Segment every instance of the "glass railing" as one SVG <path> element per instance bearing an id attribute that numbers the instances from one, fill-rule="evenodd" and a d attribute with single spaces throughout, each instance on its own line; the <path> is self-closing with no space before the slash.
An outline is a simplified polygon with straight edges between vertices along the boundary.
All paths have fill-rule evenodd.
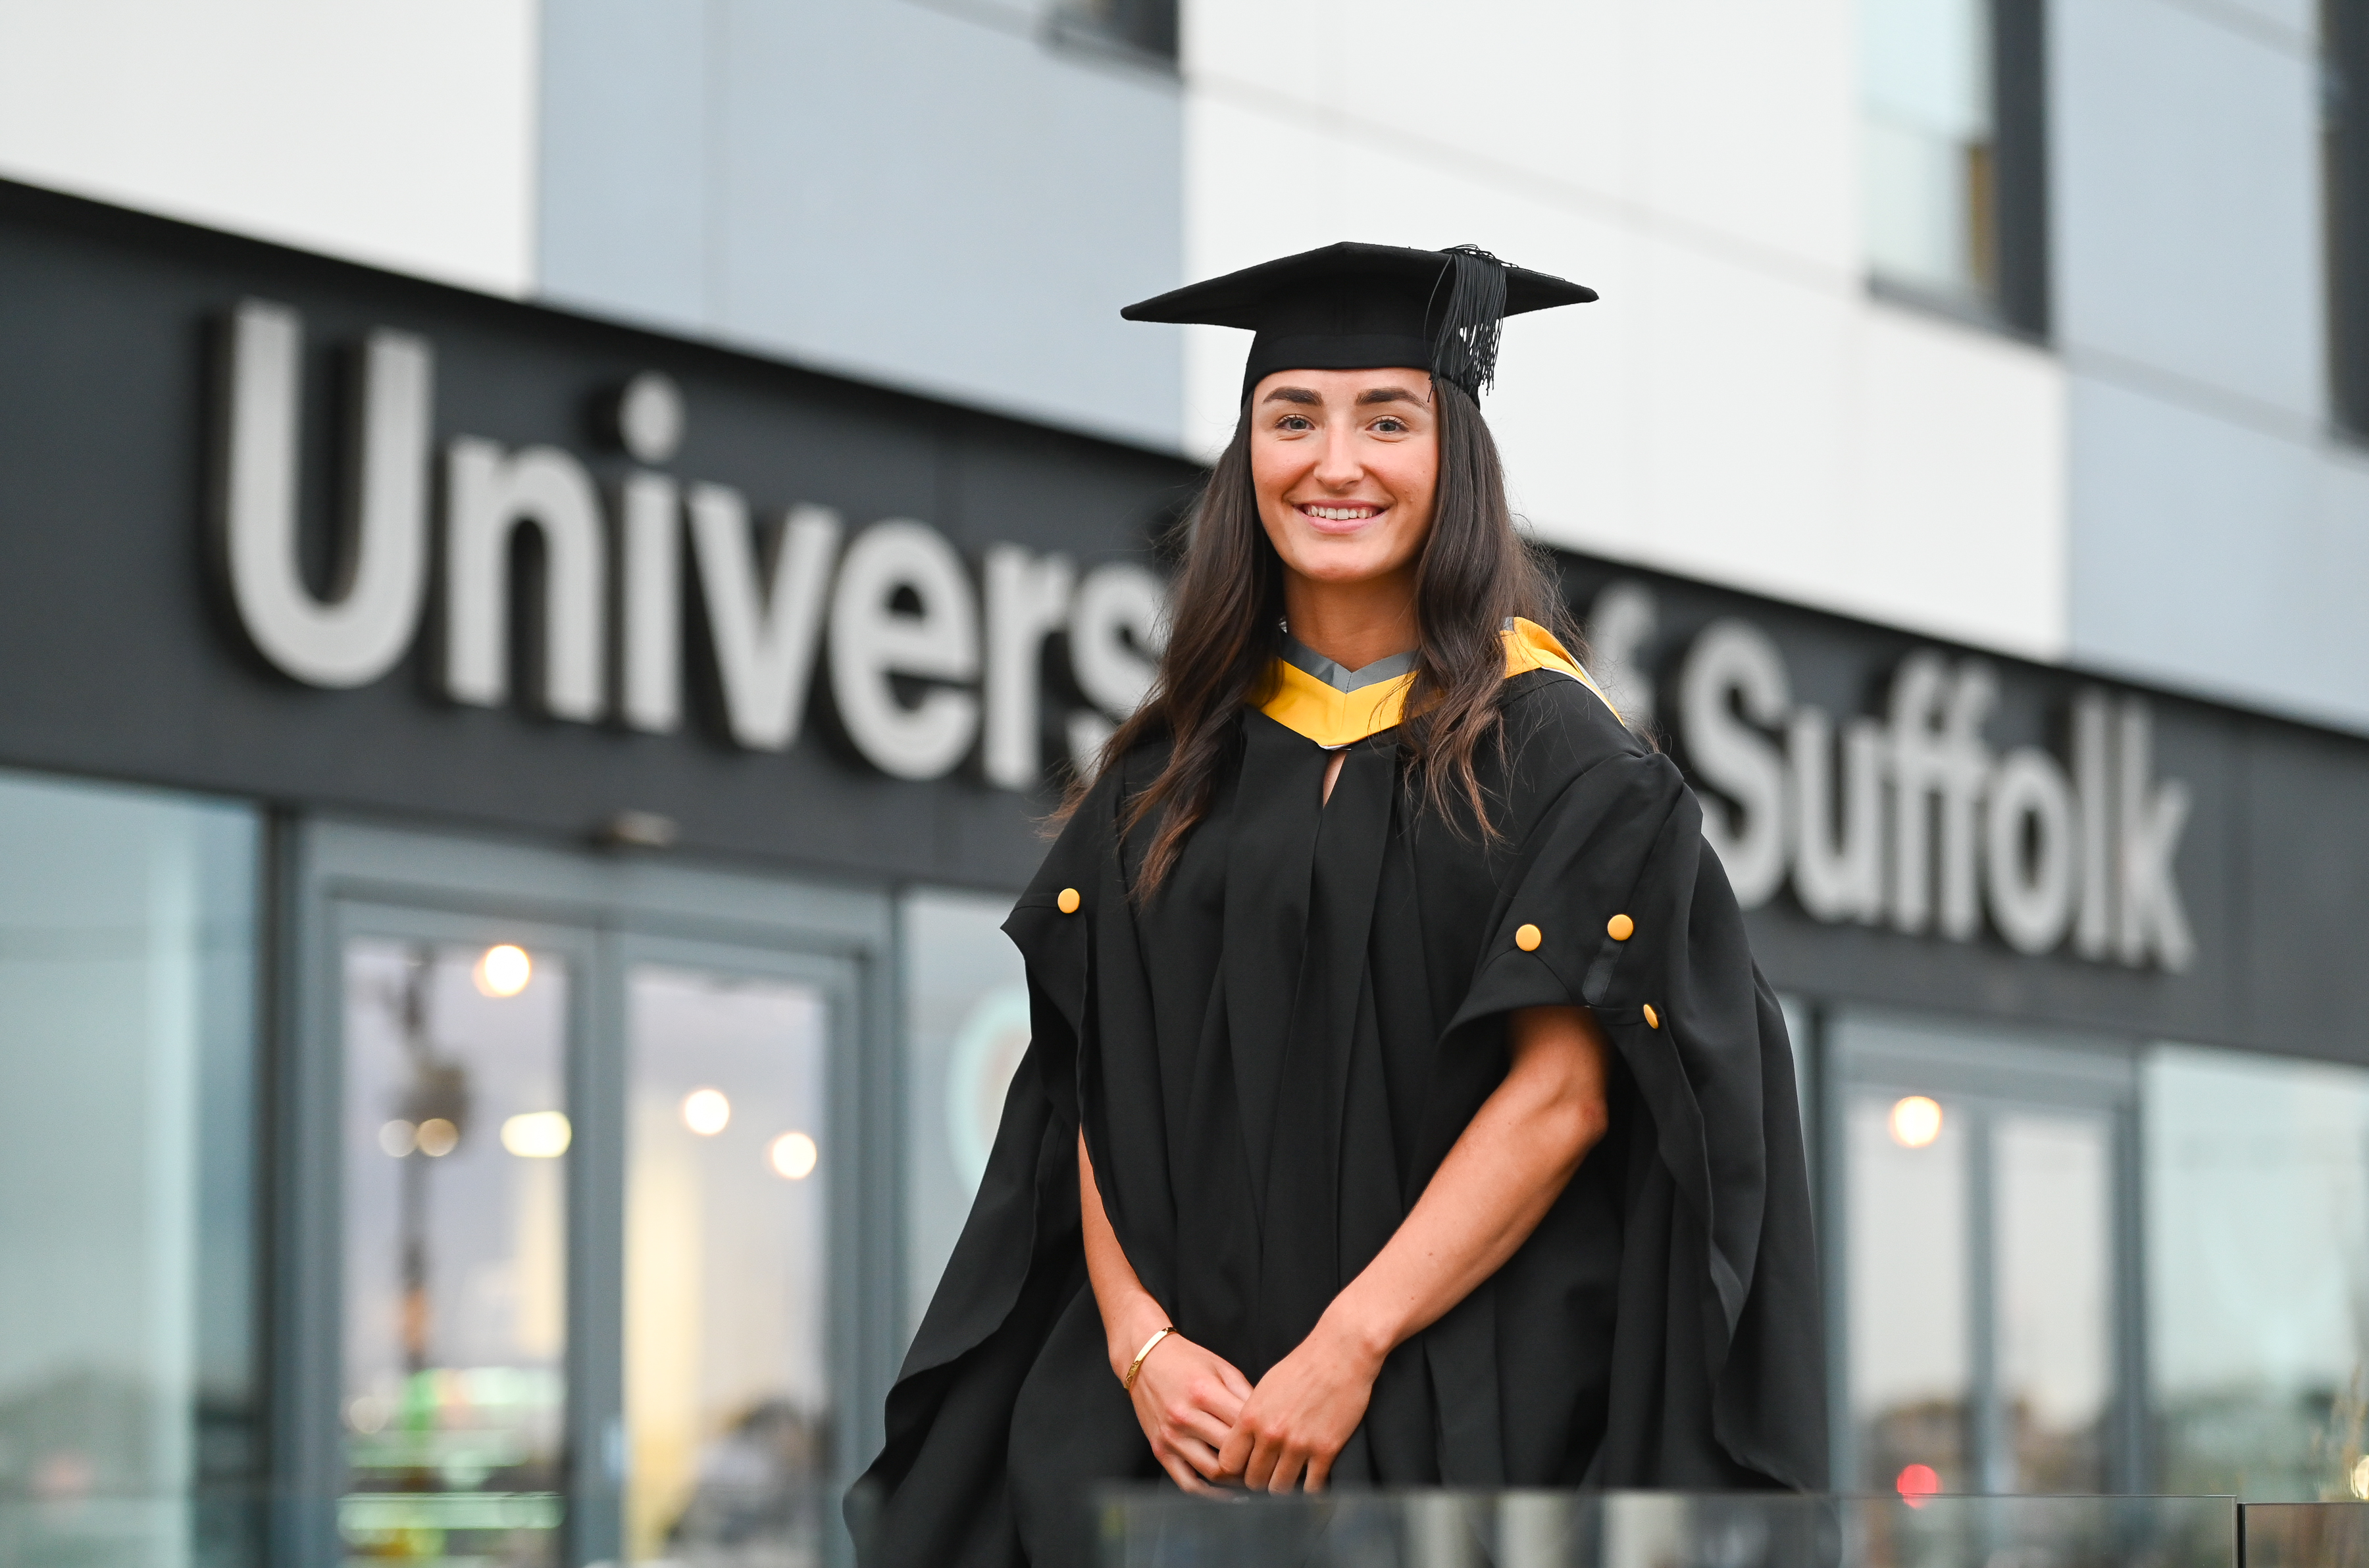
<path id="1" fill-rule="evenodd" d="M 1104 1568 L 2232 1568 L 2240 1562 L 2240 1512 L 2234 1498 L 2138 1497 L 1844 1497 L 1746 1494 L 1345 1492 L 1323 1497 L 1198 1499 L 1151 1489 L 1107 1494 L 1100 1512 Z M 2319 1544 L 2360 1527 L 2326 1522 L 2327 1508 L 2305 1505 L 2295 1519 L 2282 1521 L 2283 1538 Z M 2274 1561 L 2318 1567 L 2340 1560 L 2306 1554 Z M 2259 1556 L 2242 1560 L 2256 1568 L 2274 1560 Z"/>
<path id="2" fill-rule="evenodd" d="M 249 1568 L 263 1562 L 268 1524 L 266 1505 L 260 1496 L 248 1491 L 212 1491 L 162 1496 L 80 1492 L 54 1485 L 40 1487 L 38 1477 L 31 1494 L 0 1492 L 0 1568 Z"/>
<path id="3" fill-rule="evenodd" d="M 2249 1504 L 2241 1507 L 2244 1568 L 2369 1568 L 2369 1504 Z"/>
<path id="4" fill-rule="evenodd" d="M 811 1479 L 744 1485 L 728 1477 L 705 1476 L 671 1501 L 665 1520 L 618 1552 L 616 1498 L 575 1516 L 565 1493 L 385 1489 L 331 1495 L 224 1486 L 166 1497 L 50 1485 L 43 1493 L 10 1492 L 0 1472 L 0 1568 L 562 1568 L 606 1560 L 614 1568 L 636 1562 L 658 1568 L 839 1568 L 847 1557 L 839 1517 L 842 1484 Z M 597 1551 L 570 1536 L 586 1519 L 603 1524 Z"/>
<path id="5" fill-rule="evenodd" d="M 1104 1568 L 2369 1568 L 2369 1503 L 2238 1505 L 2233 1498 L 2140 1496 L 1845 1497 L 1755 1494 L 1344 1491 L 1318 1497 L 1197 1499 L 1150 1487 L 1105 1494 L 1099 1505 Z M 179 1496 L 0 1494 L 0 1568 L 262 1568 L 267 1562 L 307 1568 L 532 1561 L 560 1516 L 537 1510 L 503 1522 L 516 1528 L 509 1556 L 462 1551 L 455 1520 L 359 1515 L 340 1500 L 227 1489 Z M 797 1528 L 770 1532 L 739 1527 L 668 1540 L 660 1556 L 681 1568 L 747 1568 L 837 1560 L 812 1529 L 836 1498 L 817 1493 L 795 1508 Z"/>

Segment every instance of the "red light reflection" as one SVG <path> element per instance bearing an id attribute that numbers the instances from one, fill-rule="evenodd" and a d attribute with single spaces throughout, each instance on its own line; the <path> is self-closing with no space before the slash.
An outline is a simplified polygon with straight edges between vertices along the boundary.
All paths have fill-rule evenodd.
<path id="1" fill-rule="evenodd" d="M 1921 1507 L 1925 1500 L 1941 1491 L 1940 1479 L 1933 1467 L 1920 1463 L 1911 1463 L 1901 1470 L 1895 1481 L 1896 1490 L 1904 1501 L 1911 1507 Z"/>

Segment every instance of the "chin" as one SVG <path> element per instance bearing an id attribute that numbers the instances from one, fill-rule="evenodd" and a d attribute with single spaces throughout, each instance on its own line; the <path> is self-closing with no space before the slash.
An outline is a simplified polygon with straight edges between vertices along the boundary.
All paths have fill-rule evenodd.
<path id="1" fill-rule="evenodd" d="M 1301 575 L 1316 582 L 1334 584 L 1356 584 L 1388 575 L 1391 569 L 1387 561 L 1377 559 L 1359 559 L 1355 561 L 1320 560 L 1300 567 Z"/>

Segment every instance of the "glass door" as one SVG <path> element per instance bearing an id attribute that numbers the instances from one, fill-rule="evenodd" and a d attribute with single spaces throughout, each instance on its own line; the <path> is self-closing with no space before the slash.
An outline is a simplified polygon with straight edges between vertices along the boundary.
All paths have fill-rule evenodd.
<path id="1" fill-rule="evenodd" d="M 511 940 L 466 942 L 429 933 L 440 922 L 389 910 L 356 919 L 343 944 L 342 1371 L 339 1397 L 347 1485 L 338 1501 L 338 1529 L 351 1555 L 378 1560 L 496 1562 L 530 1568 L 556 1564 L 565 1508 L 567 1288 L 566 1164 L 573 1140 L 566 1080 L 581 938 L 505 929 Z"/>
<path id="2" fill-rule="evenodd" d="M 1902 1493 L 2083 1494 L 2123 1489 L 2139 1470 L 2128 1364 L 2134 1355 L 2131 1175 L 2134 1076 L 2131 1056 L 2088 1041 L 2044 1042 L 1891 1015 L 1843 1013 L 1829 1028 L 1836 1224 L 1827 1229 L 1843 1297 L 1837 1483 L 1849 1489 Z"/>
<path id="3" fill-rule="evenodd" d="M 831 1509 L 835 1423 L 830 1334 L 830 1194 L 845 1151 L 835 1144 L 830 1094 L 830 998 L 816 980 L 727 956 L 677 950 L 661 961 L 630 962 L 625 975 L 629 1062 L 625 1161 L 624 1408 L 629 1453 L 624 1515 L 626 1562 L 739 1568 L 806 1568 L 821 1561 Z"/>
<path id="4" fill-rule="evenodd" d="M 877 1439 L 876 1412 L 895 1368 L 893 1215 L 893 1143 L 864 1131 L 894 1107 L 877 1048 L 889 929 L 886 898 L 619 860 L 325 826 L 305 835 L 296 946 L 296 1039 L 284 1077 L 282 1242 L 292 1249 L 279 1373 L 282 1551 L 290 1561 L 553 1568 L 635 1562 L 701 1568 L 822 1568 L 849 1561 L 835 1499 Z"/>

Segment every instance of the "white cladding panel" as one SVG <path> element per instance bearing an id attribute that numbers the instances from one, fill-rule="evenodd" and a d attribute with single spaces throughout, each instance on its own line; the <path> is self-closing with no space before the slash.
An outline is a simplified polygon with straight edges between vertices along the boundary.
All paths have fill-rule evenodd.
<path id="1" fill-rule="evenodd" d="M 0 4 L 0 175 L 494 292 L 522 294 L 532 284 L 537 6 L 534 0 L 6 0 Z"/>
<path id="2" fill-rule="evenodd" d="M 1771 8 L 1719 0 L 1473 0 L 1448 15 L 1420 0 L 1319 0 L 1282 8 L 1245 0 L 1184 0 L 1185 76 L 1197 95 L 1333 127 L 1363 145 L 1443 168 L 1460 182 L 1643 221 L 1687 225 L 1757 248 L 1845 271 L 1857 271 L 1850 3 L 1835 0 Z"/>
<path id="3" fill-rule="evenodd" d="M 2054 359 L 2020 343 L 1873 301 L 1858 263 L 1858 143 L 1850 5 L 1833 0 L 1784 11 L 1725 5 L 1547 6 L 1500 0 L 1441 27 L 1409 3 L 1295 7 L 1281 23 L 1246 0 L 1204 0 L 1187 11 L 1186 271 L 1196 278 L 1345 237 L 1432 246 L 1468 241 L 1599 288 L 1601 303 L 1513 320 L 1488 414 L 1505 449 L 1516 507 L 1543 539 L 2027 655 L 2056 658 L 2066 644 L 2063 379 Z M 1247 334 L 1196 328 L 1187 335 L 1187 446 L 1211 453 L 1233 428 Z M 1487 76 L 1494 85 L 1488 115 L 1391 118 L 1357 106 L 1436 101 L 1446 84 Z"/>

